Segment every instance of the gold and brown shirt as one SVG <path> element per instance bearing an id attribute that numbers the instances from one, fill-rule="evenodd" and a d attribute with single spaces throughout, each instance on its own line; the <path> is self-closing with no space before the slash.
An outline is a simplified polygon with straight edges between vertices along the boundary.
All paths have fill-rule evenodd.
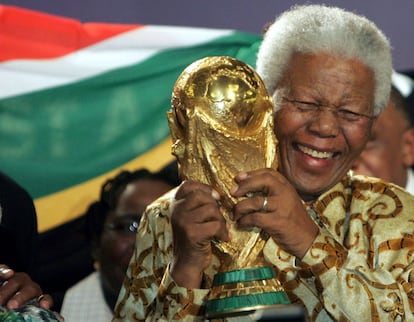
<path id="1" fill-rule="evenodd" d="M 401 188 L 376 179 L 348 174 L 343 180 L 312 203 L 306 205 L 308 212 L 320 227 L 319 234 L 305 256 L 300 260 L 281 249 L 270 237 L 263 246 L 263 257 L 275 270 L 292 303 L 304 305 L 310 321 L 414 321 L 414 197 Z M 220 254 L 215 251 L 211 266 L 205 271 L 207 289 L 186 289 L 176 285 L 169 274 L 169 266 L 172 256 L 171 206 L 174 201 L 175 189 L 148 207 L 138 232 L 136 246 L 118 300 L 113 321 L 204 321 L 203 310 L 209 291 L 208 287 L 215 273 Z"/>

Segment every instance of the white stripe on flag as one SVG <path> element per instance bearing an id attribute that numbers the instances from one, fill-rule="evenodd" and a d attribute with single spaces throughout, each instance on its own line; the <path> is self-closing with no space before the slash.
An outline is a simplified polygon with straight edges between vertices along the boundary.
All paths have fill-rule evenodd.
<path id="1" fill-rule="evenodd" d="M 4 98 L 71 83 L 114 69 L 123 67 L 141 62 L 162 50 L 194 46 L 233 33 L 233 30 L 169 26 L 150 25 L 126 32 L 59 58 L 52 59 L 12 60 L 0 64 L 0 98 Z"/>

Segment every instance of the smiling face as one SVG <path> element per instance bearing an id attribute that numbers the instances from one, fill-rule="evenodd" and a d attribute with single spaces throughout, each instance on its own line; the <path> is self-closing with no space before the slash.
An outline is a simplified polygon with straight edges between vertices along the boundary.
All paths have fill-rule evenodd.
<path id="1" fill-rule="evenodd" d="M 319 54 L 294 54 L 275 92 L 276 102 L 281 105 L 279 110 L 275 114 L 275 132 L 279 142 L 279 169 L 293 185 L 304 200 L 313 200 L 340 181 L 352 165 L 353 161 L 358 157 L 369 137 L 372 124 L 373 107 L 375 83 L 373 75 L 370 69 L 358 61 L 345 59 L 337 56 L 323 53 Z M 361 117 L 352 117 L 352 121 L 347 118 L 348 113 L 362 115 Z"/>

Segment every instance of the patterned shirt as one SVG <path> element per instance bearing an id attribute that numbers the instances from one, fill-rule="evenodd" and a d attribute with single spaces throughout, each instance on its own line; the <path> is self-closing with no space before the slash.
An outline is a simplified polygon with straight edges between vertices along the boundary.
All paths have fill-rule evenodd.
<path id="1" fill-rule="evenodd" d="M 280 280 L 292 303 L 298 303 L 304 306 L 310 321 L 414 321 L 414 197 L 401 188 L 376 179 L 353 175 L 349 173 L 343 180 L 312 203 L 307 205 L 308 212 L 319 226 L 319 233 L 305 256 L 300 260 L 281 249 L 270 237 L 263 247 L 264 257 L 275 269 Z M 148 208 L 142 220 L 137 237 L 136 249 L 132 257 L 118 300 L 113 321 L 174 321 L 204 321 L 202 313 L 210 289 L 187 289 L 176 285 L 169 273 L 169 264 L 172 258 L 171 204 L 174 200 L 174 190 Z M 205 272 L 209 282 L 216 272 L 213 263 Z M 212 262 L 217 262 L 219 255 L 215 253 Z"/>

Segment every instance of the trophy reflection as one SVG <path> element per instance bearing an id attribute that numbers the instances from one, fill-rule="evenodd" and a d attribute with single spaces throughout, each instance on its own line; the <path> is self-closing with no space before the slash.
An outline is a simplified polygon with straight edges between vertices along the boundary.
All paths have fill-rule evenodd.
<path id="1" fill-rule="evenodd" d="M 277 168 L 277 140 L 273 131 L 273 104 L 261 79 L 251 67 L 236 59 L 225 56 L 216 56 L 201 59 L 193 63 L 185 69 L 176 81 L 172 96 L 172 108 L 167 114 L 173 142 L 172 151 L 178 160 L 180 173 L 183 179 L 196 181 L 211 185 L 224 197 L 221 207 L 223 215 L 230 226 L 232 238 L 230 242 L 213 242 L 213 250 L 220 259 L 218 272 L 214 277 L 212 289 L 206 307 L 206 317 L 210 319 L 247 314 L 260 308 L 290 304 L 289 300 L 278 279 L 274 269 L 264 259 L 263 248 L 269 236 L 258 228 L 253 228 L 249 231 L 237 230 L 229 215 L 238 200 L 231 196 L 230 190 L 234 183 L 234 178 L 237 173 L 262 168 Z"/>

